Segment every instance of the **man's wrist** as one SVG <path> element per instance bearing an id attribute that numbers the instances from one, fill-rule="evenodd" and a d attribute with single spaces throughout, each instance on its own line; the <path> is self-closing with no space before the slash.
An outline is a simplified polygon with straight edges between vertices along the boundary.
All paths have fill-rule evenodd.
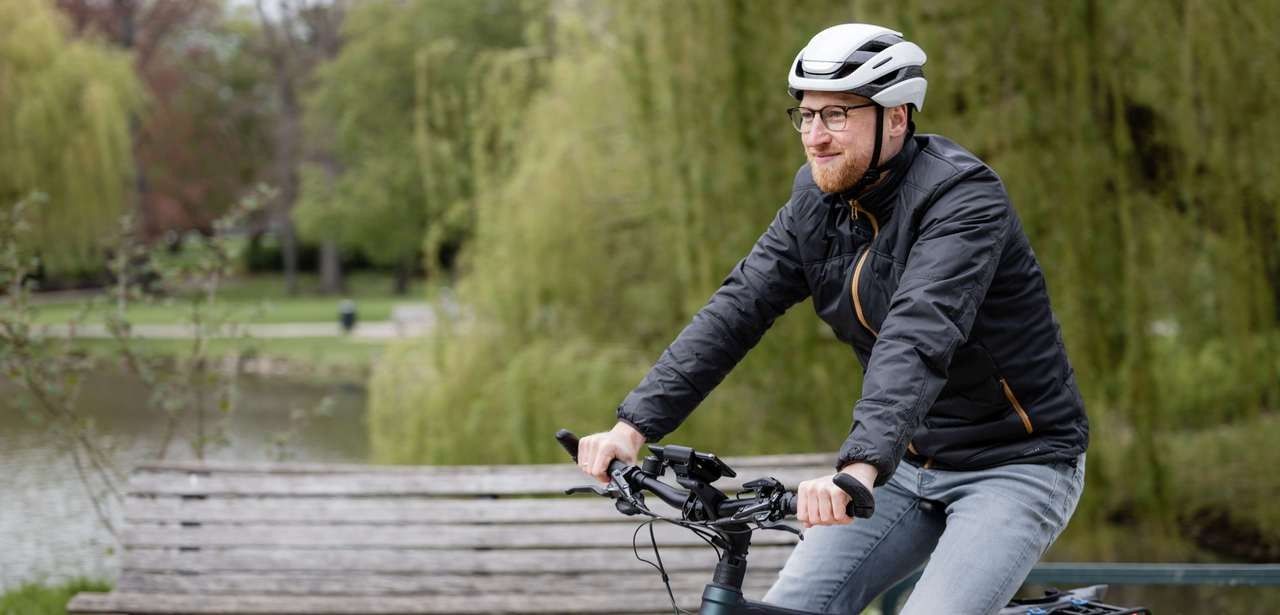
<path id="1" fill-rule="evenodd" d="M 878 476 L 878 471 L 873 465 L 863 462 L 854 462 L 844 466 L 840 472 L 852 476 L 860 481 L 869 489 L 873 488 Z"/>
<path id="2" fill-rule="evenodd" d="M 641 446 L 645 444 L 647 440 L 643 433 L 638 430 L 635 426 L 625 421 L 619 420 L 615 425 L 611 431 L 622 436 L 634 444 L 637 449 Z"/>

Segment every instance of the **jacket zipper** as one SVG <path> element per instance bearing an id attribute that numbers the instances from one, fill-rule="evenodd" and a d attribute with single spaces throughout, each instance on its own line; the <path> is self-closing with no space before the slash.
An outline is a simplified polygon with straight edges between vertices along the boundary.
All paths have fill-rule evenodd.
<path id="1" fill-rule="evenodd" d="M 857 261 L 851 286 L 851 293 L 857 318 L 862 326 L 868 330 L 874 337 L 878 337 L 878 332 L 870 326 L 863 311 L 858 291 L 858 287 L 863 266 L 871 250 L 871 246 L 869 243 Z M 850 202 L 853 220 L 858 220 L 860 214 L 866 214 L 873 230 L 872 243 L 878 237 L 879 229 L 878 219 L 870 212 L 862 208 L 854 199 Z M 934 462 L 934 457 L 928 457 L 922 467 L 926 469 L 931 468 Z M 912 442 L 908 442 L 908 450 L 913 454 L 919 455 Z"/>
<path id="2" fill-rule="evenodd" d="M 856 263 L 851 288 L 851 293 L 855 309 L 856 316 L 861 325 L 869 331 L 874 337 L 878 337 L 878 332 L 871 327 L 864 314 L 858 290 L 862 269 L 870 252 L 871 244 L 869 243 Z M 878 221 L 874 215 L 864 209 L 855 200 L 850 202 L 853 220 L 858 220 L 860 213 L 866 214 L 872 226 L 873 232 L 872 242 L 878 237 L 879 227 Z"/>
<path id="3" fill-rule="evenodd" d="M 1013 407 L 1015 411 L 1019 416 L 1028 435 L 1033 432 L 1033 426 L 1026 411 L 1014 394 L 1006 379 L 1001 377 L 999 381 L 1001 384 L 1006 397 Z"/>

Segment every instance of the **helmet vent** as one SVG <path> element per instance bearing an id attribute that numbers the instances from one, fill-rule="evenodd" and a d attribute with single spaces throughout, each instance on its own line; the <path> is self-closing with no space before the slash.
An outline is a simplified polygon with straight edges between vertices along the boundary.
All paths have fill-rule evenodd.
<path id="1" fill-rule="evenodd" d="M 832 78 L 835 79 L 841 79 L 851 74 L 862 65 L 859 63 L 845 63 L 840 69 Z"/>
<path id="2" fill-rule="evenodd" d="M 893 71 L 884 75 L 872 82 L 872 85 L 877 86 L 885 86 L 895 81 L 899 76 L 902 71 L 900 68 L 899 70 Z"/>

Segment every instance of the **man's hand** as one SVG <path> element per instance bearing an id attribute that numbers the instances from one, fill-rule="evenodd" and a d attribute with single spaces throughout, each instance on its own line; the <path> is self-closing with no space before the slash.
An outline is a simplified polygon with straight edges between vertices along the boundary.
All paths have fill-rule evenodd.
<path id="1" fill-rule="evenodd" d="M 846 514 L 846 508 L 851 500 L 850 496 L 833 483 L 834 474 L 801 482 L 797 490 L 797 518 L 806 529 L 816 525 L 837 525 L 850 523 L 853 519 Z M 874 466 L 865 463 L 853 463 L 840 470 L 860 481 L 868 490 L 872 489 L 878 473 Z"/>
<path id="2" fill-rule="evenodd" d="M 644 445 L 646 439 L 638 430 L 623 422 L 618 422 L 611 431 L 594 434 L 581 438 L 578 447 L 578 466 L 586 473 L 602 483 L 609 483 L 607 469 L 611 461 L 617 459 L 630 464 L 635 464 L 640 447 Z"/>

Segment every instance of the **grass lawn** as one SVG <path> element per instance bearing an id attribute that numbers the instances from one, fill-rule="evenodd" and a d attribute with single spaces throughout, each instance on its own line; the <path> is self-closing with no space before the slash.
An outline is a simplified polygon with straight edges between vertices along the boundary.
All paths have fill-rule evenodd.
<path id="1" fill-rule="evenodd" d="M 33 583 L 20 586 L 0 595 L 0 615 L 66 615 L 66 603 L 77 593 L 84 591 L 103 592 L 110 591 L 110 585 L 106 582 L 78 579 L 59 585 L 47 586 Z"/>
<path id="2" fill-rule="evenodd" d="M 250 323 L 336 322 L 339 301 L 344 297 L 320 294 L 318 278 L 314 275 L 300 275 L 298 295 L 290 296 L 285 293 L 283 275 L 261 275 L 230 279 L 219 293 L 220 308 L 236 321 Z M 360 273 L 348 277 L 348 297 L 355 301 L 359 319 L 364 322 L 389 320 L 395 304 L 427 301 L 429 289 L 422 281 L 416 279 L 405 296 L 392 293 L 392 278 L 384 274 Z M 103 322 L 101 315 L 115 309 L 107 294 L 103 293 L 77 297 L 42 298 L 37 295 L 34 302 L 35 319 L 38 324 L 64 323 L 76 318 L 87 305 L 89 310 L 84 322 Z M 189 321 L 189 304 L 183 297 L 170 297 L 151 303 L 132 304 L 127 310 L 128 318 L 135 324 L 175 324 Z"/>
<path id="3" fill-rule="evenodd" d="M 283 362 L 268 371 L 282 370 L 284 375 L 305 380 L 319 378 L 325 381 L 334 378 L 363 382 L 387 346 L 383 340 L 365 340 L 343 337 L 324 338 L 242 339 L 209 339 L 209 353 L 216 358 L 239 352 L 250 358 L 258 357 Z M 144 355 L 181 358 L 191 352 L 191 341 L 175 339 L 141 339 L 134 342 L 134 351 Z M 113 340 L 80 338 L 75 342 L 76 346 L 105 361 L 120 359 Z"/>

